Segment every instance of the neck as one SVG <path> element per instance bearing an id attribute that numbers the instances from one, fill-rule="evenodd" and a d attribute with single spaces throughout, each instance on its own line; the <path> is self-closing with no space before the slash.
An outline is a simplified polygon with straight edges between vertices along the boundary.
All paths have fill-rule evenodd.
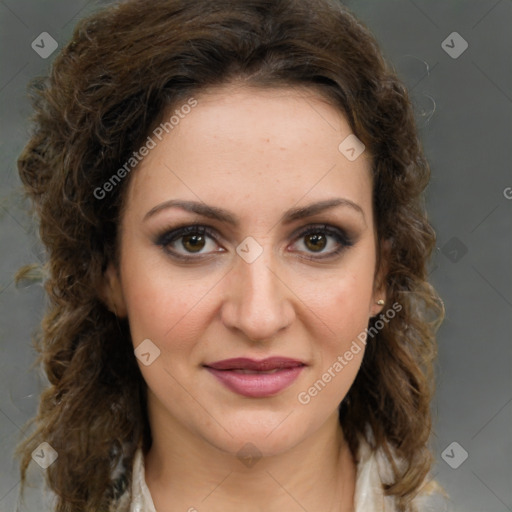
<path id="1" fill-rule="evenodd" d="M 251 457 L 250 448 L 247 459 L 221 450 L 178 425 L 153 428 L 164 423 L 151 421 L 153 443 L 145 458 L 145 479 L 158 512 L 188 511 L 193 512 L 239 512 L 241 503 L 245 512 L 280 512 L 284 510 L 291 512 L 352 512 L 355 481 L 355 464 L 342 432 L 336 411 L 317 432 L 294 447 L 280 454 L 266 457 Z"/>

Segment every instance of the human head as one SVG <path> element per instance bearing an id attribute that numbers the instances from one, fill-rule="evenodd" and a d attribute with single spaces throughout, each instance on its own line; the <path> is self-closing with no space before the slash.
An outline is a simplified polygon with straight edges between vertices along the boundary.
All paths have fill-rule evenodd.
<path id="1" fill-rule="evenodd" d="M 43 326 L 42 357 L 52 387 L 41 396 L 40 427 L 28 446 L 37 446 L 39 439 L 62 447 L 60 468 L 77 467 L 73 492 L 66 469 L 50 467 L 47 472 L 55 488 L 81 499 L 88 487 L 96 498 L 107 491 L 110 468 L 103 456 L 110 452 L 115 463 L 123 446 L 125 462 L 129 460 L 141 435 L 149 445 L 150 435 L 145 410 L 145 386 L 133 354 L 127 321 L 108 310 L 100 293 L 109 263 L 119 261 L 118 229 L 125 193 L 137 170 L 136 166 L 110 191 L 104 185 L 160 125 L 171 110 L 203 90 L 236 80 L 261 88 L 309 86 L 343 113 L 353 132 L 372 156 L 373 209 L 377 236 L 377 257 L 387 245 L 386 304 L 398 303 L 403 307 L 367 346 L 362 366 L 339 411 L 342 428 L 353 449 L 369 424 L 376 446 L 393 446 L 409 465 L 404 475 L 398 475 L 389 492 L 406 497 L 419 486 L 430 464 L 425 444 L 430 431 L 430 361 L 434 352 L 429 310 L 439 316 L 434 292 L 426 281 L 426 263 L 434 244 L 434 235 L 424 213 L 421 195 L 429 179 L 429 169 L 419 143 L 407 92 L 381 56 L 373 36 L 338 3 L 318 0 L 240 1 L 137 1 L 122 2 L 79 23 L 71 41 L 55 60 L 50 77 L 36 86 L 36 130 L 19 160 L 20 175 L 41 219 L 41 237 L 49 256 L 47 290 L 53 301 Z M 79 434 L 86 431 L 97 447 L 85 463 Z"/>

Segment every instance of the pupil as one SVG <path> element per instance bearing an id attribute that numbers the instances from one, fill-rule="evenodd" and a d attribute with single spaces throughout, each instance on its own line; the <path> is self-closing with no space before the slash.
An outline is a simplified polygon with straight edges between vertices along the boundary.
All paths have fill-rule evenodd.
<path id="1" fill-rule="evenodd" d="M 322 250 L 325 246 L 325 236 L 320 234 L 311 234 L 313 235 L 308 235 L 306 238 L 306 244 L 310 249 L 315 250 Z M 310 247 L 309 241 L 312 241 L 312 247 Z M 317 244 L 320 242 L 320 245 Z"/>
<path id="2" fill-rule="evenodd" d="M 187 249 L 188 249 L 186 245 L 187 243 L 191 245 L 192 251 L 192 252 L 196 252 L 200 250 L 204 247 L 204 239 L 202 235 L 188 235 L 183 238 L 183 246 Z"/>
<path id="3" fill-rule="evenodd" d="M 191 249 L 192 252 L 197 252 L 201 250 L 204 246 L 204 239 L 202 235 L 188 235 L 183 238 L 183 246 L 187 249 Z M 306 244 L 311 250 L 316 251 L 322 250 L 325 246 L 325 236 L 321 234 L 314 234 L 306 236 Z M 188 243 L 189 247 L 186 247 Z"/>

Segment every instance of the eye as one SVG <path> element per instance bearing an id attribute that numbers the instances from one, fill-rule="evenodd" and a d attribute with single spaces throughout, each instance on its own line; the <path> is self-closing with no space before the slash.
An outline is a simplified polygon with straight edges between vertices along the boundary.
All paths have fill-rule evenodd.
<path id="1" fill-rule="evenodd" d="M 322 259 L 332 257 L 338 255 L 345 249 L 354 245 L 354 240 L 351 239 L 344 230 L 336 227 L 323 224 L 323 225 L 311 226 L 300 232 L 297 236 L 299 245 L 302 245 L 309 254 L 314 256 L 306 256 L 307 259 Z M 313 254 L 321 254 L 321 256 L 316 256 Z M 324 250 L 329 247 L 331 250 Z"/>
<path id="2" fill-rule="evenodd" d="M 174 258 L 184 260 L 197 260 L 209 254 L 216 252 L 225 252 L 225 249 L 215 250 L 217 245 L 215 231 L 207 226 L 199 225 L 189 225 L 164 232 L 158 236 L 155 242 Z M 334 257 L 350 246 L 354 245 L 355 241 L 349 237 L 345 231 L 335 226 L 321 225 L 310 226 L 295 235 L 296 242 L 292 245 L 303 245 L 299 252 L 310 253 L 305 259 L 318 260 Z"/>
<path id="3" fill-rule="evenodd" d="M 162 246 L 166 252 L 179 259 L 198 259 L 187 255 L 196 254 L 202 256 L 209 252 L 225 252 L 223 251 L 214 251 L 216 245 L 214 232 L 206 226 L 198 225 L 191 225 L 165 232 L 156 239 L 156 244 Z M 203 249 L 208 248 L 209 244 L 212 250 L 203 251 Z"/>

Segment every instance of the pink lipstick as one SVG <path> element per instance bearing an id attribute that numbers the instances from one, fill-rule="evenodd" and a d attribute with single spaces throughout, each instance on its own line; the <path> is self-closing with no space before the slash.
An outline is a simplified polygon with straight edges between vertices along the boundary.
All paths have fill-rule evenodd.
<path id="1" fill-rule="evenodd" d="M 271 357 L 259 361 L 247 358 L 236 358 L 219 361 L 205 365 L 205 368 L 230 390 L 244 396 L 255 398 L 269 397 L 277 394 L 293 383 L 306 365 L 301 361 L 283 357 Z"/>

